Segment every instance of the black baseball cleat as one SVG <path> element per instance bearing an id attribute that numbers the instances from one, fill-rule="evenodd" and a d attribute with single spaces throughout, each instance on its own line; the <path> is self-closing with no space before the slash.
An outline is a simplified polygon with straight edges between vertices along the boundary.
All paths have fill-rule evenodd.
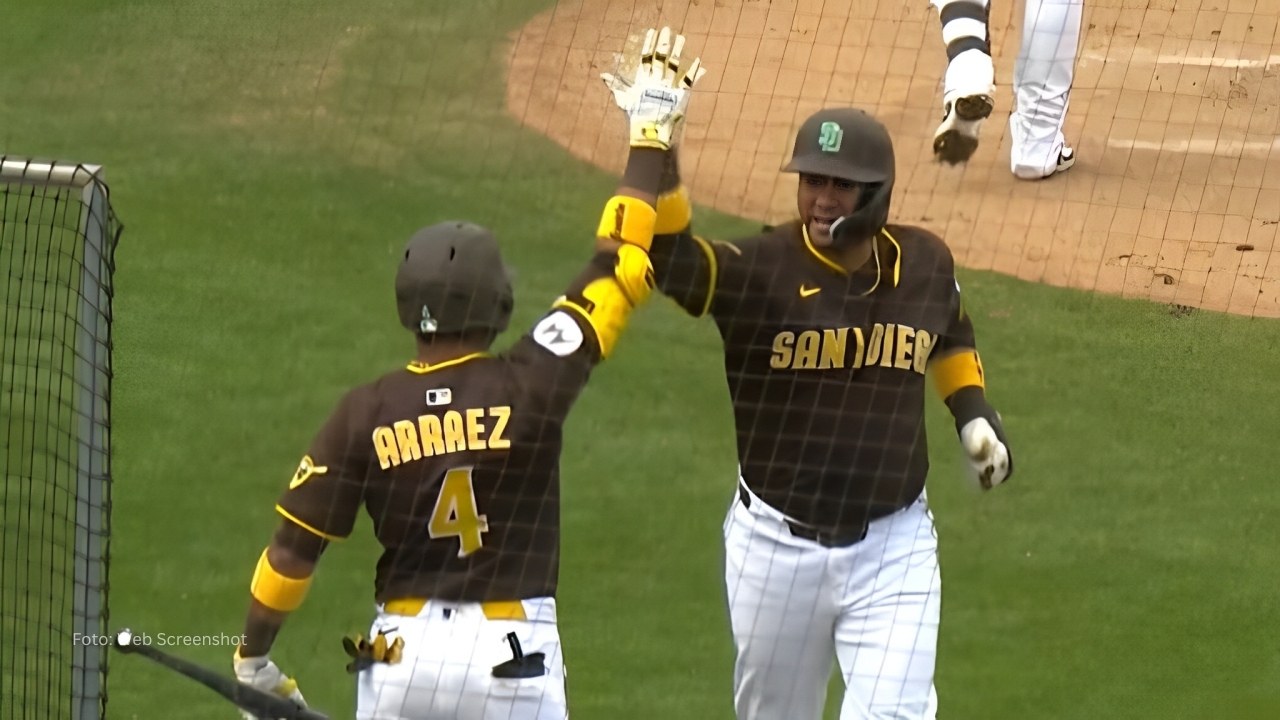
<path id="1" fill-rule="evenodd" d="M 939 161 L 954 165 L 966 162 L 975 152 L 979 143 L 979 134 L 982 122 L 990 116 L 994 109 L 994 102 L 990 94 L 961 95 L 944 101 L 944 117 L 935 134 L 933 145 L 934 154 Z"/>

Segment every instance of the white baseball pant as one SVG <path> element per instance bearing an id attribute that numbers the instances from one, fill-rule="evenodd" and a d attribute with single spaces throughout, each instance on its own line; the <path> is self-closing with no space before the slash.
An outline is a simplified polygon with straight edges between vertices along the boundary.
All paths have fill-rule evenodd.
<path id="1" fill-rule="evenodd" d="M 726 556 L 725 581 L 736 652 L 734 702 L 738 720 L 821 720 L 834 657 L 846 684 L 840 720 L 934 720 L 937 701 L 933 682 L 940 613 L 941 591 L 936 532 L 924 495 L 900 512 L 871 522 L 866 537 L 854 545 L 830 548 L 792 535 L 784 515 L 747 490 L 748 508 L 736 494 L 724 525 Z"/>
<path id="2" fill-rule="evenodd" d="M 1083 16 L 1083 0 L 1026 0 L 1019 55 L 1016 62 L 1014 80 L 1015 107 L 1010 117 L 1011 145 L 1011 171 L 1020 178 L 1035 179 L 1050 175 L 1056 170 L 1059 156 L 1065 145 L 1063 131 L 1074 74 Z"/>
<path id="3" fill-rule="evenodd" d="M 481 604 L 429 601 L 416 616 L 389 614 L 381 606 L 370 630 L 370 638 L 387 631 L 389 640 L 401 637 L 404 641 L 402 660 L 396 664 L 376 663 L 358 674 L 357 720 L 564 720 L 568 717 L 564 673 L 554 598 L 522 600 L 527 620 L 489 620 Z M 514 632 L 524 655 L 544 652 L 546 674 L 537 678 L 507 679 L 493 677 L 493 667 L 514 658 L 507 634 Z"/>

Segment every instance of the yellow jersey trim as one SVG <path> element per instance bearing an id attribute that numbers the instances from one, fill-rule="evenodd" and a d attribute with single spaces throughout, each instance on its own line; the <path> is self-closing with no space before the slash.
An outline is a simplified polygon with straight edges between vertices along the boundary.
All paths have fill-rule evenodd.
<path id="1" fill-rule="evenodd" d="M 487 352 L 482 351 L 469 354 L 453 359 L 434 364 L 425 363 L 415 360 L 410 362 L 406 367 L 407 370 L 416 374 L 425 374 L 442 369 L 460 364 L 467 361 L 478 358 L 492 356 Z"/>
<path id="2" fill-rule="evenodd" d="M 315 535 L 329 541 L 341 541 L 346 538 L 334 535 L 323 532 L 312 526 L 300 520 L 277 503 L 275 507 L 276 511 L 285 518 L 302 528 Z"/>
<path id="3" fill-rule="evenodd" d="M 801 227 L 804 244 L 811 254 L 823 264 L 837 273 L 844 275 L 848 275 L 848 271 L 840 265 L 829 258 L 818 249 L 812 242 L 806 225 L 802 223 Z"/>
<path id="4" fill-rule="evenodd" d="M 902 248 L 899 242 L 888 232 L 886 228 L 882 228 L 881 232 L 893 245 L 895 249 L 895 257 L 893 271 L 893 286 L 896 287 L 900 284 L 900 279 L 902 259 Z"/>
<path id="5" fill-rule="evenodd" d="M 694 234 L 693 239 L 707 258 L 709 265 L 708 287 L 705 300 L 702 308 L 697 317 L 702 317 L 710 312 L 718 280 L 718 261 L 714 249 L 709 242 Z"/>

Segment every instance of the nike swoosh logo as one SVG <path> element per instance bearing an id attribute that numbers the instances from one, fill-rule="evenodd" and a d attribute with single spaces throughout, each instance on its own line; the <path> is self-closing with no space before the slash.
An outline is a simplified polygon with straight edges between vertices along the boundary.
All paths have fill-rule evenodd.
<path id="1" fill-rule="evenodd" d="M 799 289 L 799 293 L 802 298 L 806 298 L 816 294 L 821 291 L 821 287 L 807 288 L 803 283 Z"/>

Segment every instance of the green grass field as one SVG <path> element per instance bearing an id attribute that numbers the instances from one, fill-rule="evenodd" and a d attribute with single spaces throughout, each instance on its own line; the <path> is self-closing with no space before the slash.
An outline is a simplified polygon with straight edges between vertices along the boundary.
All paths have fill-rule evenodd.
<path id="1" fill-rule="evenodd" d="M 102 163 L 125 231 L 117 254 L 111 626 L 178 635 L 239 634 L 253 565 L 275 522 L 272 505 L 309 439 L 344 389 L 404 362 L 413 347 L 396 322 L 391 285 L 396 252 L 415 228 L 451 216 L 493 226 L 518 273 L 515 329 L 528 327 L 579 268 L 614 178 L 575 161 L 548 140 L 519 128 L 502 109 L 503 35 L 549 3 L 529 0 L 406 0 L 177 3 L 157 0 L 12 2 L 0 31 L 0 152 Z M 982 497 L 964 485 L 951 423 L 936 401 L 931 407 L 934 466 L 929 488 L 941 536 L 945 596 L 938 688 L 947 720 L 1259 718 L 1280 716 L 1278 509 L 1280 324 L 1198 312 L 1178 318 L 1165 307 L 1031 285 L 990 274 L 962 273 L 992 388 L 1012 439 L 1018 474 L 1009 486 Z M 735 481 L 730 419 L 713 326 L 685 318 L 662 299 L 640 312 L 615 359 L 601 369 L 571 418 L 564 458 L 562 624 L 575 719 L 731 718 L 731 651 L 720 583 L 720 527 Z M 353 540 L 326 555 L 311 596 L 286 627 L 273 654 L 317 707 L 340 719 L 353 715 L 354 689 L 338 639 L 369 622 L 374 546 L 362 521 Z M 220 719 L 235 712 L 212 693 L 135 657 L 111 656 L 109 718 Z M 230 672 L 231 647 L 184 647 L 178 653 Z M 700 212 L 701 227 L 713 236 L 733 236 L 754 223 Z"/>

